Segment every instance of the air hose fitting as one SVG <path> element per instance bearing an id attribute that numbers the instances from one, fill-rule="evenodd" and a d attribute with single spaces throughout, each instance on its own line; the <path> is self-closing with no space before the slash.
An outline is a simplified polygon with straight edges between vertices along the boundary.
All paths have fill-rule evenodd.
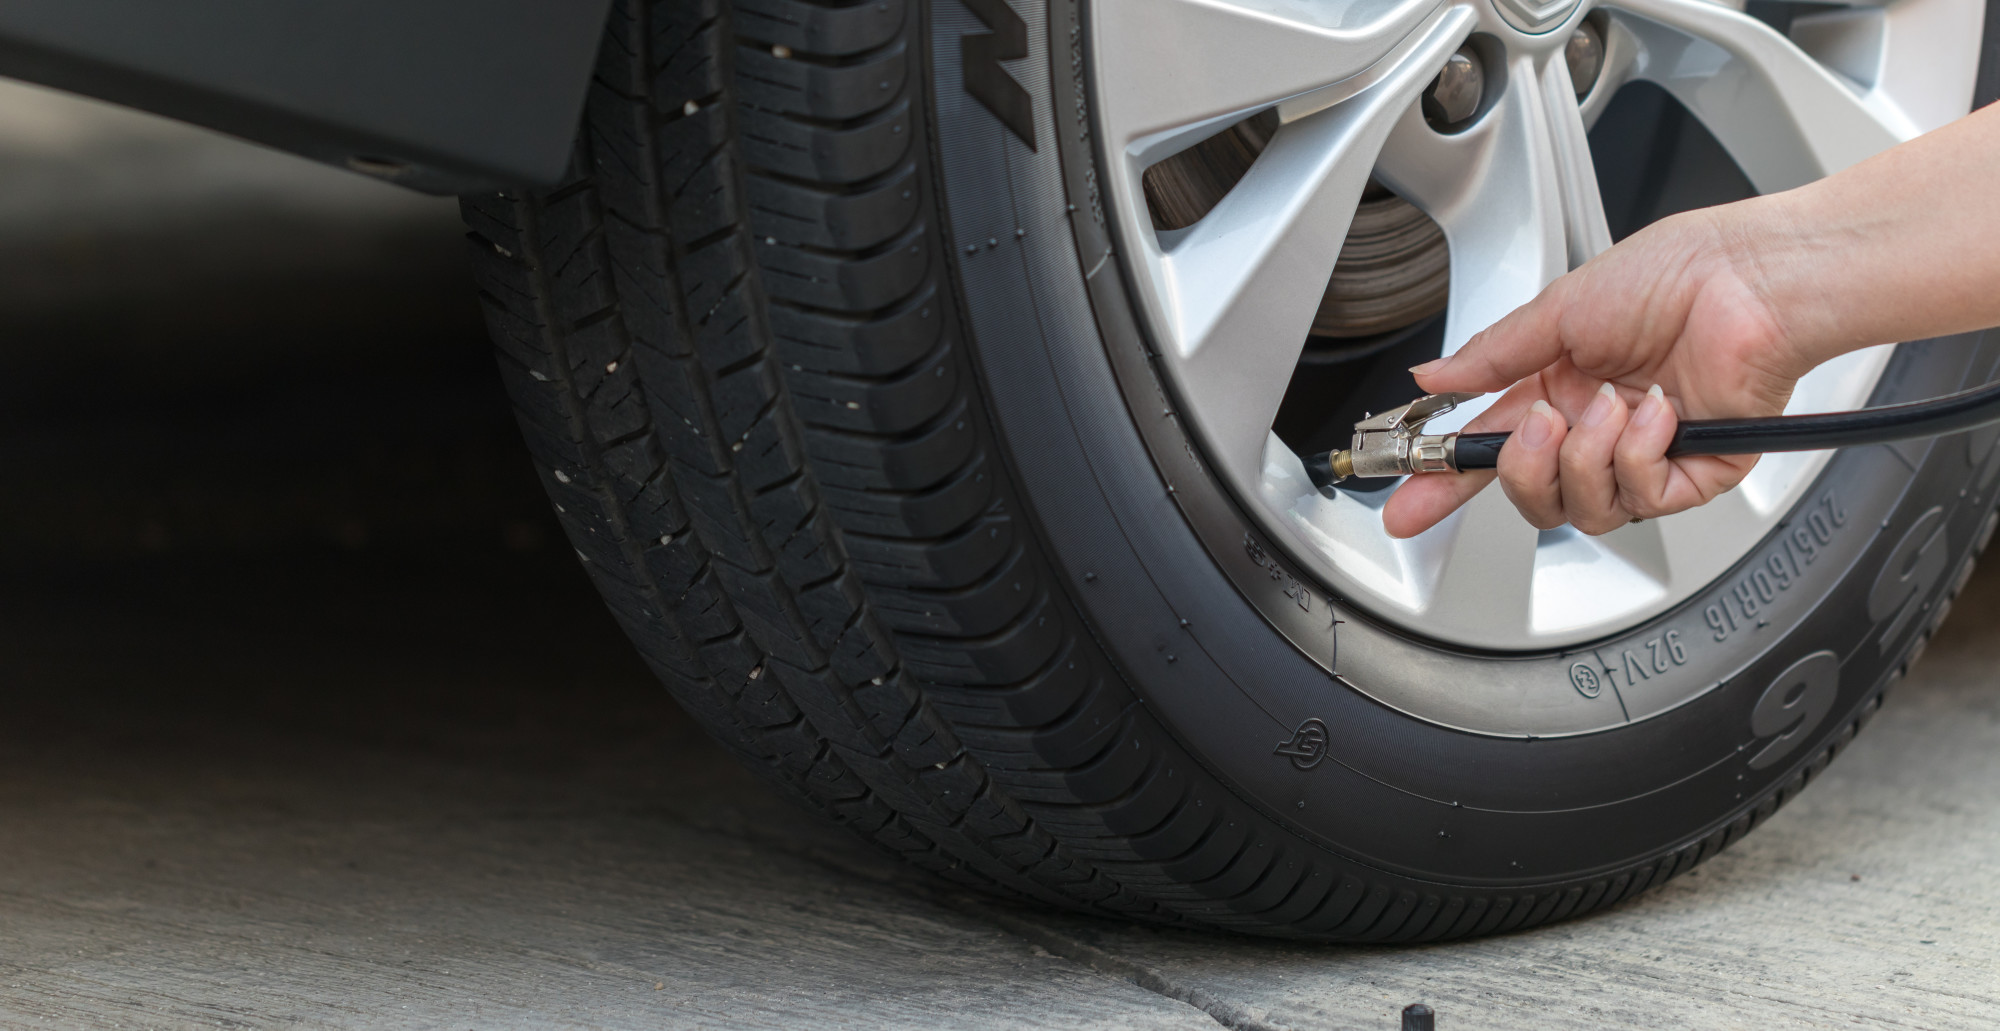
<path id="1" fill-rule="evenodd" d="M 1759 418 L 1682 420 L 1666 453 L 1668 457 L 1820 450 L 1939 436 L 2000 422 L 2000 382 L 1938 398 L 1846 412 Z M 1509 432 L 1423 434 L 1423 424 L 1480 395 L 1451 393 L 1430 395 L 1356 423 L 1351 448 L 1309 456 L 1304 466 L 1315 484 L 1324 489 L 1350 478 L 1371 478 L 1494 468 Z"/>

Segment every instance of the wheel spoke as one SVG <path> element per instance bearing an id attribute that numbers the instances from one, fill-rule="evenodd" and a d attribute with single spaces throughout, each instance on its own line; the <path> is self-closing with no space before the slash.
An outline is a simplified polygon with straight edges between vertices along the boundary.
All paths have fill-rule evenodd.
<path id="1" fill-rule="evenodd" d="M 1770 527 L 1772 514 L 1758 511 L 1741 489 L 1723 493 L 1705 505 L 1644 524 L 1656 526 L 1661 554 L 1669 557 L 1667 587 L 1680 591 L 1713 581 L 1752 548 Z M 1644 551 L 1629 544 L 1620 553 L 1643 568 Z"/>
<path id="2" fill-rule="evenodd" d="M 1110 148 L 1147 165 L 1242 117 L 1285 100 L 1365 76 L 1430 16 L 1442 0 L 1395 0 L 1373 3 L 1312 3 L 1301 0 L 1267 0 L 1254 8 L 1227 0 L 1097 0 L 1092 12 L 1092 25 L 1117 27 L 1092 33 L 1101 89 L 1094 101 Z"/>
<path id="3" fill-rule="evenodd" d="M 1601 537 L 1588 537 L 1567 526 L 1543 534 L 1537 548 L 1531 629 L 1543 634 L 1571 631 L 1655 605 L 1668 591 L 1670 565 L 1658 519 L 1621 527 Z"/>
<path id="4" fill-rule="evenodd" d="M 1563 210 L 1565 232 L 1570 268 L 1578 267 L 1610 247 L 1612 243 L 1593 164 L 1586 130 L 1566 62 L 1552 59 L 1546 63 L 1540 87 L 1548 119 Z"/>
<path id="5" fill-rule="evenodd" d="M 1634 75 L 1665 87 L 1713 133 L 1761 193 L 1790 189 L 1840 170 L 1917 134 L 1916 128 L 1890 104 L 1867 100 L 1772 28 L 1753 18 L 1705 0 L 1615 0 L 1616 8 L 1640 17 L 1624 19 L 1642 47 Z"/>
<path id="6" fill-rule="evenodd" d="M 1444 229 L 1450 247 L 1451 285 L 1443 351 L 1450 354 L 1471 336 L 1530 299 L 1570 267 L 1569 223 L 1554 129 L 1542 76 L 1525 56 L 1508 67 L 1505 91 L 1475 126 L 1455 135 L 1439 135 L 1413 107 L 1401 117 L 1378 161 L 1377 174 L 1387 185 L 1428 213 Z M 1587 181 L 1598 224 L 1603 220 L 1593 178 Z M 1575 110 L 1574 94 L 1565 97 L 1571 111 Z M 1587 166 L 1587 147 L 1579 160 Z"/>
<path id="7" fill-rule="evenodd" d="M 1531 606 L 1538 532 L 1520 516 L 1497 486 L 1480 492 L 1445 524 L 1425 536 L 1437 539 L 1425 542 L 1441 550 L 1440 561 L 1424 619 L 1439 626 L 1480 627 L 1478 644 L 1489 647 L 1517 647 L 1527 630 Z"/>
<path id="8" fill-rule="evenodd" d="M 1159 289 L 1170 319 L 1168 337 L 1177 354 L 1177 379 L 1185 405 L 1206 415 L 1201 431 L 1226 471 L 1249 487 L 1261 468 L 1263 447 L 1319 305 L 1374 160 L 1399 111 L 1414 107 L 1417 96 L 1472 26 L 1469 11 L 1459 7 L 1439 18 L 1393 72 L 1356 96 L 1330 108 L 1283 125 L 1243 179 L 1208 215 L 1172 239 L 1161 254 Z"/>
<path id="9" fill-rule="evenodd" d="M 1600 547 L 1624 560 L 1636 570 L 1663 586 L 1671 579 L 1672 571 L 1661 520 L 1653 519 L 1630 524 L 1596 538 Z"/>

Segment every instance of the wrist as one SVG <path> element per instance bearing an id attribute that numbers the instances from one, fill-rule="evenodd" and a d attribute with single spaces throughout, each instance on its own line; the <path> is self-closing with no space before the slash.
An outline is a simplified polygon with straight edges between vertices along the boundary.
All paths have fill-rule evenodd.
<path id="1" fill-rule="evenodd" d="M 1792 380 L 1825 361 L 1862 345 L 1848 339 L 1842 293 L 1826 274 L 1824 254 L 1835 242 L 1826 238 L 1825 222 L 1813 216 L 1811 197 L 1793 190 L 1702 210 L 1715 242 L 1716 256 L 1753 300 L 1753 307 L 1768 323 L 1767 353 L 1760 356 L 1772 371 Z"/>

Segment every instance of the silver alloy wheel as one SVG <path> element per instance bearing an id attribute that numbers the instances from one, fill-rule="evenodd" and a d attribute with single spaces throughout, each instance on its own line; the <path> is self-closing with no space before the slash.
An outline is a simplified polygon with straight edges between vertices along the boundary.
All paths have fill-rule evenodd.
<path id="1" fill-rule="evenodd" d="M 1459 645 L 1496 650 L 1550 650 L 1605 636 L 1669 609 L 1736 563 L 1788 513 L 1827 462 L 1825 453 L 1767 456 L 1739 489 L 1698 510 L 1590 538 L 1566 529 L 1538 534 L 1492 489 L 1436 529 L 1407 542 L 1386 537 L 1378 513 L 1387 492 L 1324 497 L 1311 486 L 1297 456 L 1270 431 L 1359 200 L 1371 174 L 1443 226 L 1452 262 L 1445 354 L 1610 243 L 1585 133 L 1621 84 L 1646 79 L 1663 87 L 1705 124 L 1761 193 L 1799 186 L 1968 113 L 1985 17 L 1982 0 L 1900 0 L 1885 6 L 1828 6 L 1795 19 L 1789 37 L 1727 5 L 1688 0 L 1093 0 L 1090 42 L 1094 129 L 1117 168 L 1104 185 L 1113 232 L 1133 264 L 1136 296 L 1187 424 L 1204 446 L 1210 465 L 1260 525 L 1340 597 L 1399 627 Z M 1146 168 L 1247 117 L 1275 110 L 1280 127 L 1244 177 L 1205 217 L 1181 230 L 1154 230 L 1139 184 Z M 1487 55 L 1485 100 L 1470 127 L 1443 135 L 1424 120 L 1417 99 L 1448 58 L 1469 41 Z M 1802 380 L 1789 411 L 1831 411 L 1865 404 L 1889 356 L 1887 347 L 1853 354 Z M 1579 102 L 1562 55 L 1571 34 L 1594 7 L 1604 10 L 1604 55 L 1598 82 Z M 1434 426 L 1452 429 L 1477 413 L 1472 405 Z"/>

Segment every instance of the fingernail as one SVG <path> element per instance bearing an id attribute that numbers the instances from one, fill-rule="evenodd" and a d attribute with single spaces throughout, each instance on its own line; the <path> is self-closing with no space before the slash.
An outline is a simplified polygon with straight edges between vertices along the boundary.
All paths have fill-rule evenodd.
<path id="1" fill-rule="evenodd" d="M 1415 376 L 1424 376 L 1442 370 L 1450 361 L 1449 356 L 1436 359 L 1409 368 L 1410 373 Z"/>
<path id="2" fill-rule="evenodd" d="M 1581 421 L 1584 426 L 1595 426 L 1609 416 L 1614 405 L 1615 389 L 1611 383 L 1606 381 L 1587 409 Z"/>
<path id="3" fill-rule="evenodd" d="M 1649 388 L 1645 397 L 1634 414 L 1632 424 L 1636 427 L 1643 427 L 1650 424 L 1664 412 L 1666 406 L 1662 389 L 1657 383 Z"/>
<path id="4" fill-rule="evenodd" d="M 1537 400 L 1531 407 L 1521 426 L 1520 435 L 1525 446 L 1531 449 L 1539 449 L 1553 436 L 1552 409 L 1544 400 Z"/>

